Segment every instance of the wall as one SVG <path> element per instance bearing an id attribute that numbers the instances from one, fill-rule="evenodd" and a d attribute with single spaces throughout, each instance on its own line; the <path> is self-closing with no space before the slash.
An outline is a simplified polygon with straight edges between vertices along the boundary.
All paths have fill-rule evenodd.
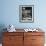
<path id="1" fill-rule="evenodd" d="M 43 1 L 39 0 L 2 0 L 1 3 L 1 9 L 0 22 L 0 26 L 2 24 L 6 26 L 10 24 L 12 24 L 17 28 L 27 28 L 31 27 L 29 28 L 34 27 L 39 27 L 40 26 L 46 28 L 46 21 L 45 23 L 46 17 L 46 12 L 45 14 L 46 10 L 46 4 L 45 6 L 46 2 L 46 1 L 42 0 Z M 19 20 L 19 5 L 34 5 L 34 23 L 20 23 Z"/>
<path id="2" fill-rule="evenodd" d="M 34 27 L 39 27 L 40 26 L 46 28 L 45 24 L 46 25 L 45 19 L 46 21 L 46 12 L 45 14 L 46 10 L 46 5 L 45 7 L 46 1 L 41 0 L 43 1 L 39 0 L 2 0 L 1 3 L 1 9 L 0 22 L 0 26 L 2 24 L 6 26 L 10 24 L 12 24 L 17 28 L 27 28 L 31 27 L 29 28 Z M 34 23 L 20 23 L 19 20 L 19 5 L 34 5 Z"/>

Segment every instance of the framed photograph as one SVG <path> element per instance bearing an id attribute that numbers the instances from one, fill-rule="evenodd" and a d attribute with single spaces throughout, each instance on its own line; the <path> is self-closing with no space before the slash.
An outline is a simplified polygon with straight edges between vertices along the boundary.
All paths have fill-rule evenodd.
<path id="1" fill-rule="evenodd" d="M 19 21 L 22 22 L 34 22 L 34 5 L 20 5 L 19 8 Z"/>

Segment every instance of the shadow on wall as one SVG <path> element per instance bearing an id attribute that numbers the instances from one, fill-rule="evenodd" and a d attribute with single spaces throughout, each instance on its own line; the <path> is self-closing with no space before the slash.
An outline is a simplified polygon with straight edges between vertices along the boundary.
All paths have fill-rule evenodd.
<path id="1" fill-rule="evenodd" d="M 1 34 L 7 30 L 4 30 L 4 28 L 6 28 L 4 24 L 0 24 L 0 43 L 2 43 L 2 38 L 3 34 Z"/>

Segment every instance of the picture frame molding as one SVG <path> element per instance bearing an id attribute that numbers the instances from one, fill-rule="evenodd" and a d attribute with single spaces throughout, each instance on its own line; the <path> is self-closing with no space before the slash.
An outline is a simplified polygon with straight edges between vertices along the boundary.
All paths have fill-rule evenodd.
<path id="1" fill-rule="evenodd" d="M 34 5 L 19 5 L 19 22 L 26 23 L 33 23 L 34 21 Z M 32 20 L 27 20 L 29 21 L 22 20 L 22 7 L 32 7 Z"/>

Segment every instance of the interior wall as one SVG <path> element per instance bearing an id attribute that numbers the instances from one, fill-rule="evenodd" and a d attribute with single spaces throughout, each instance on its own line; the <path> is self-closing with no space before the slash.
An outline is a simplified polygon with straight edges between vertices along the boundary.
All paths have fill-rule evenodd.
<path id="1" fill-rule="evenodd" d="M 29 28 L 34 27 L 40 27 L 38 26 L 46 28 L 46 20 L 45 22 L 46 18 L 46 7 L 45 3 L 46 5 L 46 0 L 45 1 L 43 0 L 2 0 L 1 3 L 1 9 L 0 22 L 0 26 L 2 24 L 6 26 L 10 24 L 12 24 L 17 28 L 27 28 L 31 27 Z M 23 23 L 19 22 L 19 5 L 34 5 L 34 22 L 32 23 Z"/>

